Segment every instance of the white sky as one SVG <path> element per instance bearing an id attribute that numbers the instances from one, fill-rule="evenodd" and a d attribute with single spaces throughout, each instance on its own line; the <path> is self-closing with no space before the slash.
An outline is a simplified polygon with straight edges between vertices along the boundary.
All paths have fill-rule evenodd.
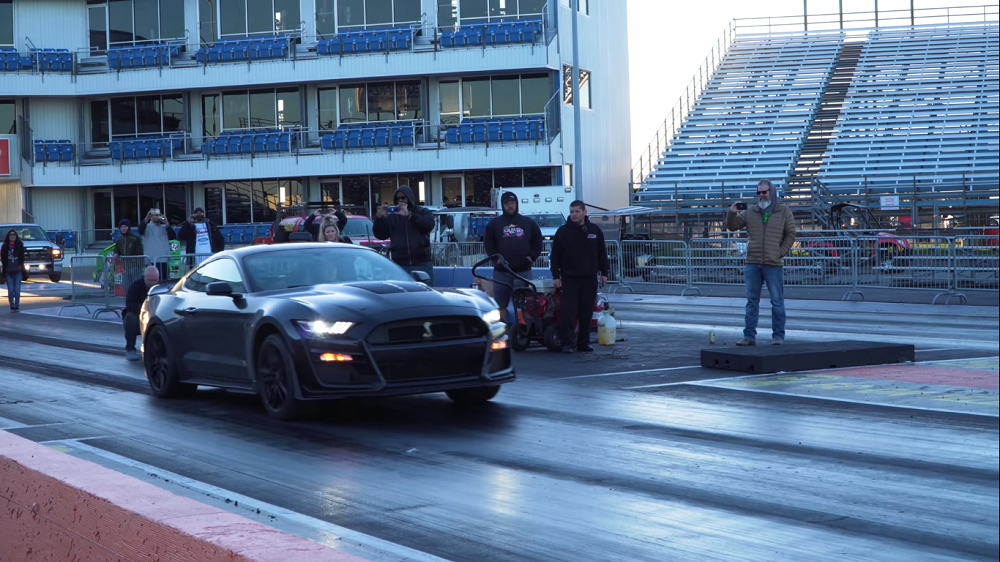
<path id="1" fill-rule="evenodd" d="M 632 164 L 645 152 L 658 129 L 678 101 L 717 41 L 732 19 L 794 16 L 798 22 L 802 22 L 803 0 L 598 0 L 603 1 L 627 1 L 628 18 Z M 911 0 L 842 0 L 844 12 L 868 12 L 867 17 L 872 18 L 876 1 L 880 14 L 892 10 L 909 10 Z M 920 10 L 967 6 L 997 5 L 995 0 L 913 0 L 919 18 Z M 808 0 L 811 29 L 817 28 L 812 16 L 820 14 L 837 14 L 839 0 Z M 945 14 L 944 9 L 923 13 Z M 961 11 L 967 13 L 975 8 Z"/>

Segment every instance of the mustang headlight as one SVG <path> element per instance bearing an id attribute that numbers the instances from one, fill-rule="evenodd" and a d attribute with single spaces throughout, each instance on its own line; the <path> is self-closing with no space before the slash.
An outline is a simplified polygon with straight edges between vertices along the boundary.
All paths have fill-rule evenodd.
<path id="1" fill-rule="evenodd" d="M 501 315 L 499 309 L 494 309 L 490 311 L 482 314 L 483 319 L 486 324 L 491 325 L 496 324 L 501 322 Z"/>
<path id="2" fill-rule="evenodd" d="M 295 324 L 306 337 L 323 337 L 341 335 L 345 334 L 354 324 L 351 322 L 345 322 L 341 321 L 333 322 L 319 320 L 315 321 L 296 321 Z"/>

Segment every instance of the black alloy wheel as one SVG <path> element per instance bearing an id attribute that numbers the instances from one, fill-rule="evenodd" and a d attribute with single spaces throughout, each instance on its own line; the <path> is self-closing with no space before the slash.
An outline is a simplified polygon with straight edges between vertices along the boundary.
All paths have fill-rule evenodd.
<path id="1" fill-rule="evenodd" d="M 163 328 L 156 325 L 145 339 L 143 357 L 145 372 L 153 394 L 160 398 L 171 398 L 192 395 L 197 389 L 197 385 L 179 382 L 179 372 L 171 350 L 168 345 L 166 334 Z"/>
<path id="2" fill-rule="evenodd" d="M 287 420 L 294 419 L 300 415 L 302 410 L 302 402 L 294 396 L 295 369 L 291 354 L 282 338 L 275 333 L 267 337 L 261 345 L 258 354 L 256 369 L 258 393 L 268 414 L 276 419 Z"/>
<path id="3" fill-rule="evenodd" d="M 476 405 L 483 404 L 489 401 L 497 395 L 500 389 L 499 385 L 495 386 L 488 386 L 458 389 L 446 391 L 447 396 L 456 403 L 462 405 Z"/>
<path id="4" fill-rule="evenodd" d="M 514 351 L 524 351 L 530 346 L 531 340 L 531 332 L 533 328 L 531 326 L 519 324 L 515 324 L 511 328 L 509 332 L 511 339 L 511 346 Z"/>

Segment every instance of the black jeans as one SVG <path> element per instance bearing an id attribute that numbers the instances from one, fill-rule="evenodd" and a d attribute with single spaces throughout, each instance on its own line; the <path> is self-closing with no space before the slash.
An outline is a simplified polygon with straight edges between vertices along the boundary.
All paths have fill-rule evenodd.
<path id="1" fill-rule="evenodd" d="M 597 296 L 598 283 L 596 274 L 592 277 L 562 277 L 560 312 L 560 338 L 563 346 L 573 346 L 575 341 L 578 348 L 588 346 L 590 341 L 590 325 L 592 320 L 595 301 Z M 579 323 L 579 331 L 576 330 L 577 319 Z"/>
<path id="2" fill-rule="evenodd" d="M 136 340 L 140 335 L 139 319 L 137 315 L 131 312 L 124 312 L 123 321 L 126 343 L 125 348 L 128 352 L 136 349 Z"/>

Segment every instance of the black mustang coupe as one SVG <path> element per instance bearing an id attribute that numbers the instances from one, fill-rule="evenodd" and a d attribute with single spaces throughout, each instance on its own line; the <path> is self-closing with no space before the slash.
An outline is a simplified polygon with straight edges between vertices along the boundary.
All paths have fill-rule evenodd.
<path id="1" fill-rule="evenodd" d="M 444 392 L 456 403 L 482 403 L 494 398 L 502 384 L 516 379 L 505 329 L 494 301 L 476 289 L 434 289 L 424 283 L 428 277 L 420 271 L 411 275 L 370 248 L 334 243 L 291 243 L 279 245 L 246 247 L 214 254 L 178 281 L 152 287 L 140 313 L 145 371 L 154 395 L 164 398 L 190 394 L 200 385 L 258 393 L 269 415 L 282 420 L 298 416 L 307 401 L 359 396 L 382 396 Z"/>

